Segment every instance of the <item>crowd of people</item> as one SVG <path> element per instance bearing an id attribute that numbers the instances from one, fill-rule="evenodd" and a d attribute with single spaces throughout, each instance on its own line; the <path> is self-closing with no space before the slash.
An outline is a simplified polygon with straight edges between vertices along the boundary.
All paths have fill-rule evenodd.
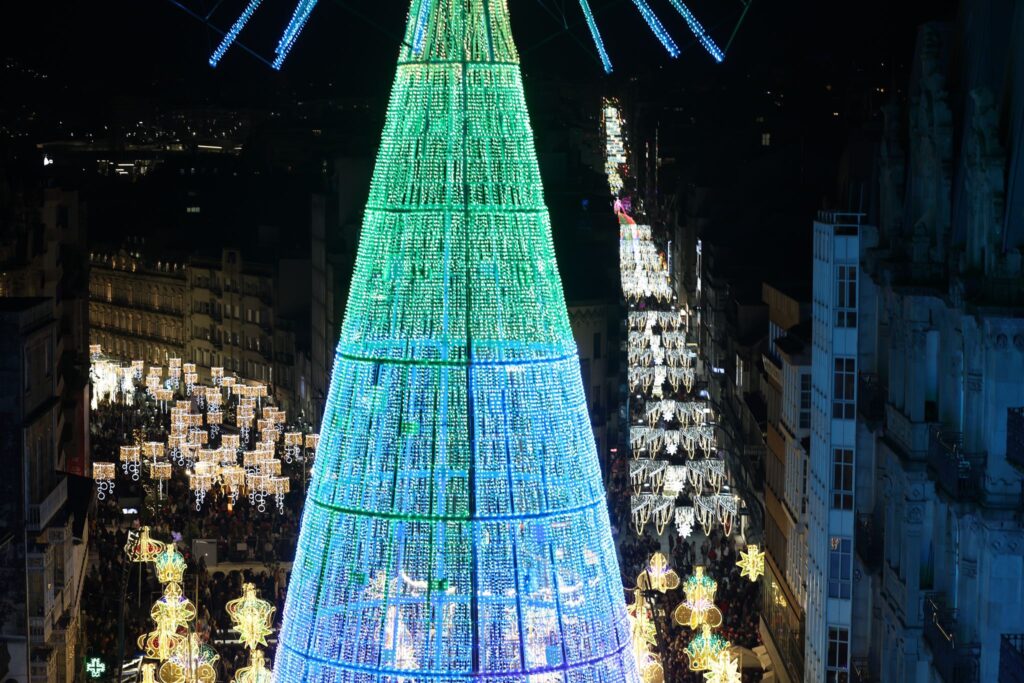
<path id="1" fill-rule="evenodd" d="M 253 583 L 260 597 L 275 606 L 274 629 L 279 629 L 290 572 L 286 568 L 294 555 L 304 496 L 302 463 L 284 467 L 283 474 L 291 477 L 291 492 L 285 495 L 281 511 L 271 499 L 261 513 L 245 497 L 235 501 L 216 483 L 198 508 L 183 467 L 173 466 L 171 479 L 159 485 L 141 472 L 137 482 L 119 468 L 114 495 L 99 501 L 90 525 L 90 565 L 85 581 L 82 607 L 84 634 L 88 650 L 110 662 L 131 661 L 142 654 L 139 637 L 155 629 L 149 611 L 163 593 L 152 564 L 132 565 L 124 551 L 129 531 L 148 525 L 152 539 L 175 544 L 186 559 L 187 568 L 183 583 L 183 594 L 196 604 L 195 630 L 218 654 L 218 680 L 230 681 L 237 668 L 249 665 L 249 652 L 239 642 L 226 609 L 227 602 L 242 595 L 242 583 Z M 166 440 L 166 418 L 155 403 L 138 394 L 132 407 L 102 402 L 93 410 L 90 428 L 94 458 L 118 462 L 119 447 L 130 439 Z M 193 540 L 216 540 L 218 565 L 207 566 L 206 558 L 193 556 Z M 268 664 L 272 664 L 276 640 L 273 634 L 265 651 Z"/>

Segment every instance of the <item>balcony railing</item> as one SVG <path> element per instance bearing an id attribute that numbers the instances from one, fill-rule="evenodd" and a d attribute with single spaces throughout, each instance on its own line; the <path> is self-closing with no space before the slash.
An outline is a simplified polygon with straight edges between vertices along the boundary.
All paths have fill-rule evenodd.
<path id="1" fill-rule="evenodd" d="M 38 531 L 44 528 L 45 526 L 61 508 L 67 498 L 67 479 L 62 475 L 60 481 L 41 503 L 28 506 L 26 518 L 26 527 L 31 531 Z"/>
<path id="2" fill-rule="evenodd" d="M 925 598 L 923 608 L 923 632 L 933 656 L 933 665 L 940 677 L 947 683 L 980 683 L 980 647 L 978 643 L 965 642 L 956 635 L 957 619 L 956 610 L 946 607 L 944 599 L 940 594 L 930 594 Z"/>
<path id="3" fill-rule="evenodd" d="M 1024 683 L 1024 634 L 1002 634 L 1001 641 L 999 663 L 999 674 L 998 683 Z"/>
<path id="4" fill-rule="evenodd" d="M 925 422 L 913 422 L 901 410 L 890 403 L 886 403 L 886 435 L 902 450 L 901 454 L 912 460 L 924 460 L 927 454 L 929 445 L 929 424 Z"/>
<path id="5" fill-rule="evenodd" d="M 937 485 L 955 501 L 968 502 L 979 500 L 984 490 L 984 474 L 986 458 L 984 453 L 967 453 L 963 451 L 962 434 L 958 432 L 944 432 L 936 431 L 931 434 L 927 461 L 929 466 L 934 472 Z"/>
<path id="6" fill-rule="evenodd" d="M 855 531 L 855 545 L 857 553 L 868 570 L 874 572 L 880 567 L 883 553 L 884 541 L 884 526 L 877 523 L 873 515 L 869 514 L 858 514 Z"/>
<path id="7" fill-rule="evenodd" d="M 1007 438 L 1006 455 L 1008 462 L 1024 470 L 1024 408 L 1010 408 L 1008 411 L 1007 424 Z"/>

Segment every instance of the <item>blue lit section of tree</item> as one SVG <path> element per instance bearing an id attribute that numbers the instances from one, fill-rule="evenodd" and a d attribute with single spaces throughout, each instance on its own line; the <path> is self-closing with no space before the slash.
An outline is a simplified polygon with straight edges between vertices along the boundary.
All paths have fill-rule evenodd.
<path id="1" fill-rule="evenodd" d="M 519 67 L 504 0 L 413 0 L 376 164 L 301 530 L 274 668 L 276 680 L 345 683 L 501 681 L 511 683 L 638 683 L 621 583 L 579 365 L 557 269 Z M 430 1 L 429 20 L 420 22 L 420 3 Z"/>

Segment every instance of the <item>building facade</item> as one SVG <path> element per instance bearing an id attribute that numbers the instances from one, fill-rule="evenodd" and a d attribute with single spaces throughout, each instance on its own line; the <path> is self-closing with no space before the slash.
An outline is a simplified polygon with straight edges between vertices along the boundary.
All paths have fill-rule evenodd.
<path id="1" fill-rule="evenodd" d="M 62 396 L 63 382 L 56 360 L 61 354 L 61 337 L 52 298 L 0 298 L 0 435 L 0 458 L 13 469 L 0 485 L 0 643 L 3 680 L 24 683 L 74 681 L 78 662 L 77 639 L 81 599 L 88 549 L 85 507 L 72 511 L 69 501 L 66 451 L 60 446 L 65 424 Z"/>

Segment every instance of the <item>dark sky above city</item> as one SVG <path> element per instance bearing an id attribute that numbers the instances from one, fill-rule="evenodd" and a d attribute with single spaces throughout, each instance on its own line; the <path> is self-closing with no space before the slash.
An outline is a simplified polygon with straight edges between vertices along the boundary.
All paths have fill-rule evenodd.
<path id="1" fill-rule="evenodd" d="M 310 82 L 328 86 L 333 94 L 381 95 L 389 87 L 397 45 L 407 10 L 403 1 L 322 0 L 281 75 L 236 49 L 216 71 L 205 64 L 218 36 L 170 0 L 117 0 L 95 3 L 67 0 L 16 3 L 0 30 L 6 55 L 17 58 L 68 85 L 66 107 L 95 106 L 95 97 L 110 93 L 175 98 L 251 98 L 279 86 L 299 90 Z M 596 0 L 591 3 L 616 69 L 611 82 L 650 72 L 667 82 L 709 75 L 725 78 L 748 69 L 774 68 L 793 71 L 830 64 L 841 70 L 857 62 L 909 51 L 915 25 L 926 19 L 951 15 L 949 0 L 937 2 L 872 0 L 857 3 L 754 1 L 724 65 L 716 67 L 690 35 L 683 21 L 667 2 L 656 1 L 651 4 L 684 51 L 677 60 L 668 58 L 629 0 Z M 599 81 L 605 77 L 596 61 L 577 1 L 573 0 L 511 0 L 510 9 L 527 79 L 539 76 Z M 295 0 L 266 0 L 243 35 L 243 43 L 269 56 Z M 720 44 L 725 44 L 743 9 L 739 0 L 693 0 L 688 4 Z M 226 28 L 245 4 L 244 0 L 181 0 L 181 4 L 201 14 L 216 6 L 211 21 Z"/>

